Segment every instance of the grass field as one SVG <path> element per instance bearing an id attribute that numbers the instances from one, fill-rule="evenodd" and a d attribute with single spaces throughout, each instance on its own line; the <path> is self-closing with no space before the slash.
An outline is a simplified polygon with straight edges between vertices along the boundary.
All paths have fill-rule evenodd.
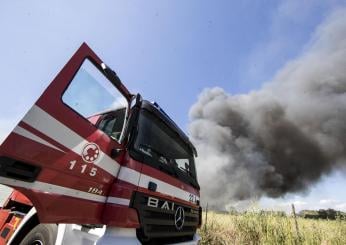
<path id="1" fill-rule="evenodd" d="M 205 212 L 203 215 L 204 222 L 199 232 L 202 238 L 202 244 L 329 244 L 346 245 L 346 221 L 342 220 L 314 220 L 297 218 L 299 234 L 297 232 L 294 218 L 289 216 L 286 217 L 268 213 L 260 214 L 255 212 L 235 215 L 231 214 L 223 214 L 208 212 L 207 224 L 205 221 Z"/>

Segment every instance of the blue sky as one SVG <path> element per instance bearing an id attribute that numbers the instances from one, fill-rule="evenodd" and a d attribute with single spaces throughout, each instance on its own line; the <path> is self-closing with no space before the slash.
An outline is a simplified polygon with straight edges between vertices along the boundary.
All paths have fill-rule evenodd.
<path id="1" fill-rule="evenodd" d="M 157 101 L 164 109 L 183 129 L 187 130 L 189 109 L 196 100 L 199 93 L 206 87 L 220 86 L 232 94 L 245 93 L 260 88 L 263 83 L 270 80 L 285 63 L 301 54 L 309 43 L 312 33 L 328 14 L 342 5 L 341 1 L 211 1 L 188 1 L 184 0 L 166 1 L 139 1 L 56 1 L 48 3 L 43 1 L 22 1 L 0 2 L 0 49 L 1 57 L 0 66 L 2 94 L 0 98 L 0 139 L 5 137 L 14 125 L 30 107 L 81 43 L 85 41 L 99 54 L 108 65 L 114 69 L 132 92 L 140 92 L 145 98 Z M 289 196 L 278 200 L 264 199 L 260 202 L 267 207 L 279 207 L 285 203 L 295 202 L 303 208 L 319 204 L 324 207 L 328 203 L 346 210 L 346 192 L 342 187 L 346 185 L 345 176 L 336 172 L 332 177 L 327 177 L 309 193 Z"/>

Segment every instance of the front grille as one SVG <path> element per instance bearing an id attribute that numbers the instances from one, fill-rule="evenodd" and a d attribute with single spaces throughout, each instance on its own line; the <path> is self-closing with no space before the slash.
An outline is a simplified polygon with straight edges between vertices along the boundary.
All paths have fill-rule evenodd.
<path id="1" fill-rule="evenodd" d="M 150 197 L 147 195 L 136 191 L 132 197 L 131 206 L 137 210 L 140 218 L 141 227 L 138 231 L 139 237 L 142 241 L 147 241 L 155 239 L 167 239 L 171 242 L 178 241 L 190 240 L 195 233 L 199 222 L 199 213 L 197 208 L 193 208 L 187 205 L 174 202 L 162 198 Z M 175 224 L 175 213 L 179 207 L 182 207 L 184 211 L 184 223 L 180 229 L 177 228 Z M 154 198 L 155 202 L 152 202 L 152 206 L 148 206 L 148 198 Z"/>

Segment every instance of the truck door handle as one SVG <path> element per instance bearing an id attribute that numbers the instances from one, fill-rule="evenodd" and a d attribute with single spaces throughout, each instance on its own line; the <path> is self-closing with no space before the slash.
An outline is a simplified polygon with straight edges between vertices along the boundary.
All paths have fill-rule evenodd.
<path id="1" fill-rule="evenodd" d="M 117 149 L 112 149 L 111 152 L 111 154 L 110 154 L 112 158 L 115 158 L 119 156 L 124 150 L 120 148 L 115 148 Z"/>

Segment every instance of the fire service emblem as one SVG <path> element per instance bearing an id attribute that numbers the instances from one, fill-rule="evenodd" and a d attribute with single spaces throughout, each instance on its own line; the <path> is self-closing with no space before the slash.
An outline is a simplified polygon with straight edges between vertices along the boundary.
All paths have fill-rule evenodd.
<path id="1" fill-rule="evenodd" d="M 94 143 L 89 143 L 85 145 L 82 152 L 82 157 L 84 161 L 88 163 L 92 163 L 96 161 L 98 158 L 100 154 L 100 150 L 98 145 Z"/>
<path id="2" fill-rule="evenodd" d="M 184 209 L 180 206 L 176 209 L 175 216 L 175 226 L 177 230 L 181 230 L 184 224 L 185 216 Z"/>

